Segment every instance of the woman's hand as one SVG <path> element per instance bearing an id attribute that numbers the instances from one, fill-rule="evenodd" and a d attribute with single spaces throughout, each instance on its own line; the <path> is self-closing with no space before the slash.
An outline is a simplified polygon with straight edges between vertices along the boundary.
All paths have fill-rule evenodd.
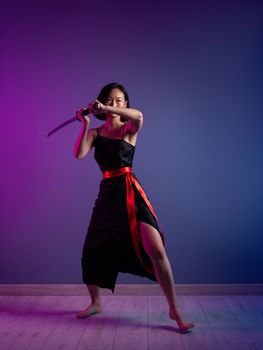
<path id="1" fill-rule="evenodd" d="M 82 108 L 76 112 L 76 115 L 77 119 L 83 122 L 87 125 L 91 124 L 90 123 L 90 120 L 89 115 L 87 115 L 83 116 L 82 113 L 84 109 L 85 108 Z"/>
<path id="2" fill-rule="evenodd" d="M 105 113 L 104 108 L 105 106 L 100 102 L 97 99 L 93 101 L 88 105 L 88 107 L 91 113 L 96 114 L 94 115 L 98 114 Z"/>

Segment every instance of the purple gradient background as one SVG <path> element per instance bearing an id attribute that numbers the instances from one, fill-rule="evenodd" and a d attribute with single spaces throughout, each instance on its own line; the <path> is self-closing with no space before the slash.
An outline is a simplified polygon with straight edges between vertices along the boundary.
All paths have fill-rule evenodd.
<path id="1" fill-rule="evenodd" d="M 263 283 L 262 230 L 263 226 L 262 199 L 262 96 L 262 1 L 245 1 L 193 1 L 127 2 L 123 1 L 103 2 L 9 1 L 1 10 L 1 214 L 0 283 L 81 283 L 81 252 L 101 176 L 92 153 L 78 162 L 73 156 L 73 148 L 81 126 L 77 121 L 47 139 L 47 133 L 97 96 L 100 88 L 113 80 L 124 84 L 129 92 L 132 106 L 144 112 L 144 125 L 139 135 L 133 169 L 147 192 L 165 230 L 167 250 L 177 283 Z M 153 283 L 146 279 L 126 274 L 119 274 L 118 283 Z M 92 126 L 100 125 L 100 121 L 92 120 Z"/>

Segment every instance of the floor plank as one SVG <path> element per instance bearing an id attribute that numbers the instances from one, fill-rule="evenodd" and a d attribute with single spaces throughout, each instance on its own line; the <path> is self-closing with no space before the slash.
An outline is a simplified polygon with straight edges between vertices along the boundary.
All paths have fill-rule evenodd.
<path id="1" fill-rule="evenodd" d="M 112 350 L 124 349 L 127 350 L 147 350 L 148 346 L 148 297 L 144 296 L 124 296 L 121 307 L 119 321 L 113 344 Z"/>
<path id="2" fill-rule="evenodd" d="M 179 334 L 175 321 L 168 318 L 168 306 L 164 296 L 136 296 L 106 295 L 102 296 L 103 312 L 86 319 L 76 319 L 76 313 L 87 306 L 90 301 L 89 296 L 0 296 L 0 350 L 53 350 L 57 349 L 70 350 L 172 350 L 263 350 L 263 296 L 250 295 L 190 296 L 177 295 L 177 303 L 185 320 L 195 324 L 194 330 L 187 334 Z"/>
<path id="3" fill-rule="evenodd" d="M 226 303 L 225 299 L 221 296 L 199 296 L 198 299 L 207 319 L 214 334 L 216 338 L 220 344 L 222 349 L 226 349 L 227 346 L 232 349 L 232 348 L 252 350 L 256 348 L 236 318 L 235 315 Z M 233 296 L 229 297 L 232 298 Z"/>
<path id="4" fill-rule="evenodd" d="M 206 317 L 204 312 L 201 307 L 198 298 L 195 296 L 177 296 L 177 302 L 182 314 L 184 320 L 194 323 L 194 328 L 191 333 L 186 336 L 182 337 L 183 344 L 186 350 L 215 350 L 220 349 L 220 345 L 212 330 L 210 325 Z"/>
<path id="5" fill-rule="evenodd" d="M 261 350 L 263 349 L 263 324 L 262 303 L 260 307 L 261 300 L 258 300 L 256 304 L 253 296 L 224 296 L 224 299 L 228 306 L 234 314 L 239 323 L 243 330 L 243 334 L 246 334 L 247 338 L 249 338 L 251 342 L 255 347 L 256 349 Z"/>
<path id="6" fill-rule="evenodd" d="M 30 350 L 39 349 L 50 349 L 48 350 L 57 349 L 68 349 L 68 350 L 77 348 L 80 338 L 86 327 L 84 323 L 79 322 L 79 321 L 76 317 L 77 310 L 82 308 L 81 303 L 84 304 L 84 299 L 87 304 L 88 298 L 86 297 L 81 297 L 77 298 L 73 296 L 69 296 L 65 298 L 64 303 L 56 304 L 56 312 L 62 312 L 62 315 L 54 326 L 52 330 L 45 338 L 43 336 L 43 341 L 39 341 L 39 345 L 35 342 L 31 344 Z"/>
<path id="7" fill-rule="evenodd" d="M 66 307 L 68 298 L 53 297 L 49 296 L 39 298 L 30 296 L 20 311 L 15 327 L 16 331 L 14 335 L 14 340 L 9 349 L 23 350 L 21 349 L 38 349 L 41 344 L 52 331 L 56 325 L 58 321 L 64 314 Z"/>
<path id="8" fill-rule="evenodd" d="M 184 348 L 182 340 L 183 335 L 179 333 L 178 328 L 176 325 L 175 321 L 171 320 L 168 315 L 168 307 L 166 299 L 162 296 L 148 296 L 148 308 L 149 318 L 148 322 L 149 326 L 148 335 L 148 349 L 155 350 L 170 350 L 175 349 L 180 350 Z"/>
<path id="9" fill-rule="evenodd" d="M 86 328 L 82 336 L 77 348 L 78 350 L 91 349 L 99 347 L 105 350 L 110 350 L 112 346 L 116 331 L 119 322 L 120 312 L 123 296 L 105 296 L 102 301 L 103 311 L 102 313 L 94 315 L 89 318 L 78 320 L 86 323 Z"/>
<path id="10" fill-rule="evenodd" d="M 28 297 L 24 296 L 23 297 L 1 296 L 0 299 L 0 349 L 2 350 L 8 349 L 14 341 L 16 336 L 19 331 L 18 326 L 20 316 L 23 311 L 23 306 L 27 305 Z"/>

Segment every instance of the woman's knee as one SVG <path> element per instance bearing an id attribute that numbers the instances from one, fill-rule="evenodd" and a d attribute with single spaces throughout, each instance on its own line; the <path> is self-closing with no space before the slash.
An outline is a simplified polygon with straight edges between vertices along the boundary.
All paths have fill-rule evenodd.
<path id="1" fill-rule="evenodd" d="M 166 255 L 163 247 L 159 246 L 157 246 L 153 245 L 153 246 L 148 247 L 148 252 L 146 253 L 150 256 L 151 260 L 158 261 L 165 259 Z"/>

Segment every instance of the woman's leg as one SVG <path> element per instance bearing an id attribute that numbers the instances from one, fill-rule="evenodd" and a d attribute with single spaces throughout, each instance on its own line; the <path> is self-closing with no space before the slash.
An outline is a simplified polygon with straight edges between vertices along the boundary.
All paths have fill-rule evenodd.
<path id="1" fill-rule="evenodd" d="M 167 299 L 169 307 L 169 314 L 170 318 L 176 320 L 181 331 L 186 331 L 194 326 L 192 323 L 188 323 L 183 320 L 181 315 L 176 304 L 176 296 L 173 276 L 170 264 L 165 251 L 162 240 L 159 233 L 155 228 L 150 225 L 140 221 L 140 232 L 141 230 L 142 243 L 146 252 L 150 258 L 153 265 L 154 270 L 157 280 L 161 287 Z"/>
<path id="2" fill-rule="evenodd" d="M 96 313 L 98 313 L 102 311 L 100 295 L 99 291 L 99 287 L 98 287 L 95 285 L 87 285 L 88 290 L 90 295 L 91 300 L 91 304 L 89 304 L 87 308 L 77 313 L 77 317 L 79 318 L 83 318 L 88 317 Z"/>

